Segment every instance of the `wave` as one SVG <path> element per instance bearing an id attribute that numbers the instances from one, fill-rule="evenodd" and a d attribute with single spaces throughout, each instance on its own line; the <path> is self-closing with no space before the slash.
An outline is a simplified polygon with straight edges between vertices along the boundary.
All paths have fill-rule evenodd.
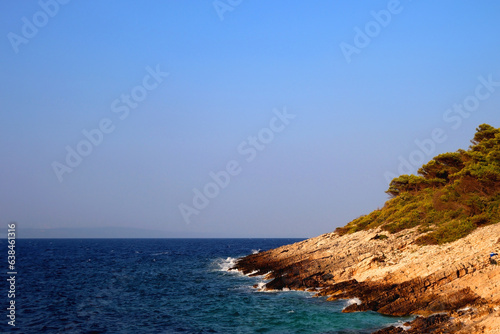
<path id="1" fill-rule="evenodd" d="M 267 282 L 263 280 L 260 281 L 260 282 L 252 286 L 259 292 L 272 293 L 282 292 L 280 291 L 282 290 L 270 289 L 266 289 L 265 286 Z"/>
<path id="2" fill-rule="evenodd" d="M 265 289 L 264 291 L 265 285 L 266 283 L 262 281 L 262 282 L 257 283 L 255 286 L 256 289 L 262 292 L 265 291 Z"/>
<path id="3" fill-rule="evenodd" d="M 233 269 L 236 264 L 237 258 L 229 257 L 225 258 L 220 258 L 216 259 L 213 263 L 215 266 L 216 271 L 227 272 L 238 272 L 239 274 L 239 270 Z"/>
<path id="4" fill-rule="evenodd" d="M 406 331 L 412 328 L 410 327 L 412 326 L 407 326 L 405 325 L 406 321 L 405 321 L 400 320 L 395 323 L 391 325 L 399 328 L 401 328 L 405 331 Z"/>
<path id="5" fill-rule="evenodd" d="M 362 302 L 360 299 L 355 297 L 356 298 L 353 298 L 346 300 L 346 305 L 343 309 L 347 308 L 349 306 L 355 304 L 359 305 L 363 303 Z"/>
<path id="6" fill-rule="evenodd" d="M 215 259 L 212 263 L 215 268 L 215 271 L 229 272 L 238 273 L 245 276 L 252 277 L 254 277 L 250 275 L 253 275 L 259 272 L 258 270 L 255 270 L 249 273 L 245 274 L 236 269 L 232 269 L 236 266 L 236 262 L 237 262 L 239 258 L 229 257 L 225 258 L 219 258 Z M 263 277 L 272 272 L 268 272 L 266 273 L 258 276 L 263 276 Z"/>
<path id="7" fill-rule="evenodd" d="M 260 251 L 260 249 L 255 250 L 257 249 L 252 249 L 252 254 L 258 254 Z"/>
<path id="8" fill-rule="evenodd" d="M 349 306 L 353 304 L 357 304 L 358 305 L 362 304 L 362 301 L 358 298 L 354 297 L 356 298 L 348 299 L 347 302 L 347 306 Z"/>
<path id="9" fill-rule="evenodd" d="M 170 254 L 170 251 L 166 251 L 164 252 L 160 252 L 151 254 L 151 256 L 166 255 Z"/>

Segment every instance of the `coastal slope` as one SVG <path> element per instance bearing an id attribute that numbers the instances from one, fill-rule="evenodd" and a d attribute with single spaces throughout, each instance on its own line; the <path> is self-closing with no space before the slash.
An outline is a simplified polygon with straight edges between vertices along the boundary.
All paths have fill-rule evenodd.
<path id="1" fill-rule="evenodd" d="M 334 232 L 300 242 L 264 252 L 247 256 L 238 261 L 235 268 L 249 275 L 264 275 L 268 281 L 264 289 L 317 290 L 317 296 L 327 296 L 329 300 L 358 298 L 359 302 L 348 306 L 343 312 L 374 310 L 383 314 L 399 316 L 414 314 L 427 316 L 437 313 L 446 314 L 449 320 L 440 324 L 468 333 L 500 333 L 500 285 L 500 267 L 490 262 L 489 252 L 500 248 L 500 224 L 495 224 L 476 230 L 464 238 L 444 245 L 420 246 L 413 243 L 419 234 L 413 229 L 386 236 L 378 229 L 358 232 L 341 236 Z"/>
<path id="2" fill-rule="evenodd" d="M 490 253 L 499 253 L 500 247 L 500 129 L 482 123 L 477 129 L 469 149 L 438 155 L 419 169 L 419 175 L 402 175 L 392 181 L 387 192 L 391 197 L 383 207 L 357 219 L 331 233 L 239 259 L 234 267 L 247 275 L 264 275 L 267 280 L 264 289 L 315 290 L 318 296 L 326 296 L 329 300 L 352 299 L 359 301 L 345 308 L 344 313 L 370 310 L 389 315 L 420 315 L 405 333 L 500 333 L 500 268 Z M 387 328 L 378 333 L 401 333 L 403 328 Z"/>

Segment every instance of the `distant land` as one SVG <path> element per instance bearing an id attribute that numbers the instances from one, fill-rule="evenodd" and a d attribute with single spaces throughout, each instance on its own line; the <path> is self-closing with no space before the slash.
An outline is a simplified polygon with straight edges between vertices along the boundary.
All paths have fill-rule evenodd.
<path id="1" fill-rule="evenodd" d="M 18 238 L 201 238 L 206 237 L 204 234 L 200 233 L 186 231 L 182 232 L 174 232 L 122 227 L 98 227 L 76 228 L 23 228 L 18 224 L 17 235 Z"/>
<path id="2" fill-rule="evenodd" d="M 104 239 L 119 238 L 131 239 L 138 238 L 196 238 L 231 239 L 235 238 L 254 239 L 266 238 L 279 239 L 305 239 L 305 237 L 260 236 L 234 235 L 235 234 L 221 235 L 219 233 L 184 231 L 168 231 L 144 229 L 140 228 L 116 227 L 112 226 L 75 228 L 70 227 L 66 228 L 23 228 L 21 223 L 17 225 L 16 237 L 23 239 L 40 238 L 44 239 L 65 238 L 73 238 L 77 239 L 86 238 L 100 238 Z M 7 238 L 6 230 L 0 233 L 0 240 Z"/>

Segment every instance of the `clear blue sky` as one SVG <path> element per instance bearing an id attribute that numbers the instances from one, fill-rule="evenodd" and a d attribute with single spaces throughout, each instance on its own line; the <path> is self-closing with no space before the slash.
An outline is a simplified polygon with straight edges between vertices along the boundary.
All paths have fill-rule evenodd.
<path id="1" fill-rule="evenodd" d="M 427 146 L 426 160 L 439 153 L 467 147 L 476 127 L 483 122 L 499 127 L 500 83 L 500 3 L 496 1 L 284 1 L 70 1 L 64 4 L 49 0 L 0 2 L 0 143 L 0 224 L 17 221 L 19 228 L 128 227 L 210 237 L 308 237 L 328 232 L 384 204 L 388 173 L 397 174 L 401 159 L 420 158 L 415 140 L 431 140 L 433 129 L 442 129 L 445 139 Z M 194 188 L 201 190 L 212 181 L 210 173 L 224 170 L 229 161 L 239 164 L 225 188 L 208 186 L 212 198 L 198 201 L 199 209 L 193 206 Z M 87 138 L 81 133 L 101 126 L 110 133 L 95 134 L 91 150 L 73 169 L 67 163 L 68 147 L 73 150 Z M 274 112 L 285 110 L 296 117 L 280 124 Z M 469 112 L 446 111 L 454 105 L 468 103 Z M 178 206 L 190 207 L 188 225 Z M 80 151 L 88 153 L 88 142 L 80 145 Z M 254 147 L 248 136 L 258 137 Z"/>

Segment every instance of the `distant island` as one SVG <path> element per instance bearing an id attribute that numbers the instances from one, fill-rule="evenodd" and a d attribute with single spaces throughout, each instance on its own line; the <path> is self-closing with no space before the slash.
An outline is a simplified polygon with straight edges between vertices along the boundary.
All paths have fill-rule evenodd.
<path id="1" fill-rule="evenodd" d="M 391 197 L 382 208 L 360 217 L 331 233 L 239 259 L 235 268 L 251 276 L 264 275 L 268 281 L 263 289 L 288 289 L 316 291 L 318 296 L 327 296 L 328 300 L 347 299 L 355 300 L 342 312 L 373 311 L 394 316 L 419 315 L 416 319 L 400 327 L 389 327 L 375 333 L 500 333 L 500 267 L 497 263 L 500 246 L 500 151 L 500 129 L 483 123 L 477 129 L 468 149 L 438 155 L 418 170 L 418 175 L 402 175 L 392 180 L 387 191 Z"/>
<path id="2" fill-rule="evenodd" d="M 78 227 L 56 228 L 28 228 L 22 227 L 19 232 L 19 238 L 30 239 L 82 239 L 86 238 L 95 239 L 132 238 L 200 238 L 205 236 L 203 234 L 189 231 L 184 232 L 174 231 L 168 231 L 152 230 L 141 228 L 103 226 L 98 227 Z"/>

